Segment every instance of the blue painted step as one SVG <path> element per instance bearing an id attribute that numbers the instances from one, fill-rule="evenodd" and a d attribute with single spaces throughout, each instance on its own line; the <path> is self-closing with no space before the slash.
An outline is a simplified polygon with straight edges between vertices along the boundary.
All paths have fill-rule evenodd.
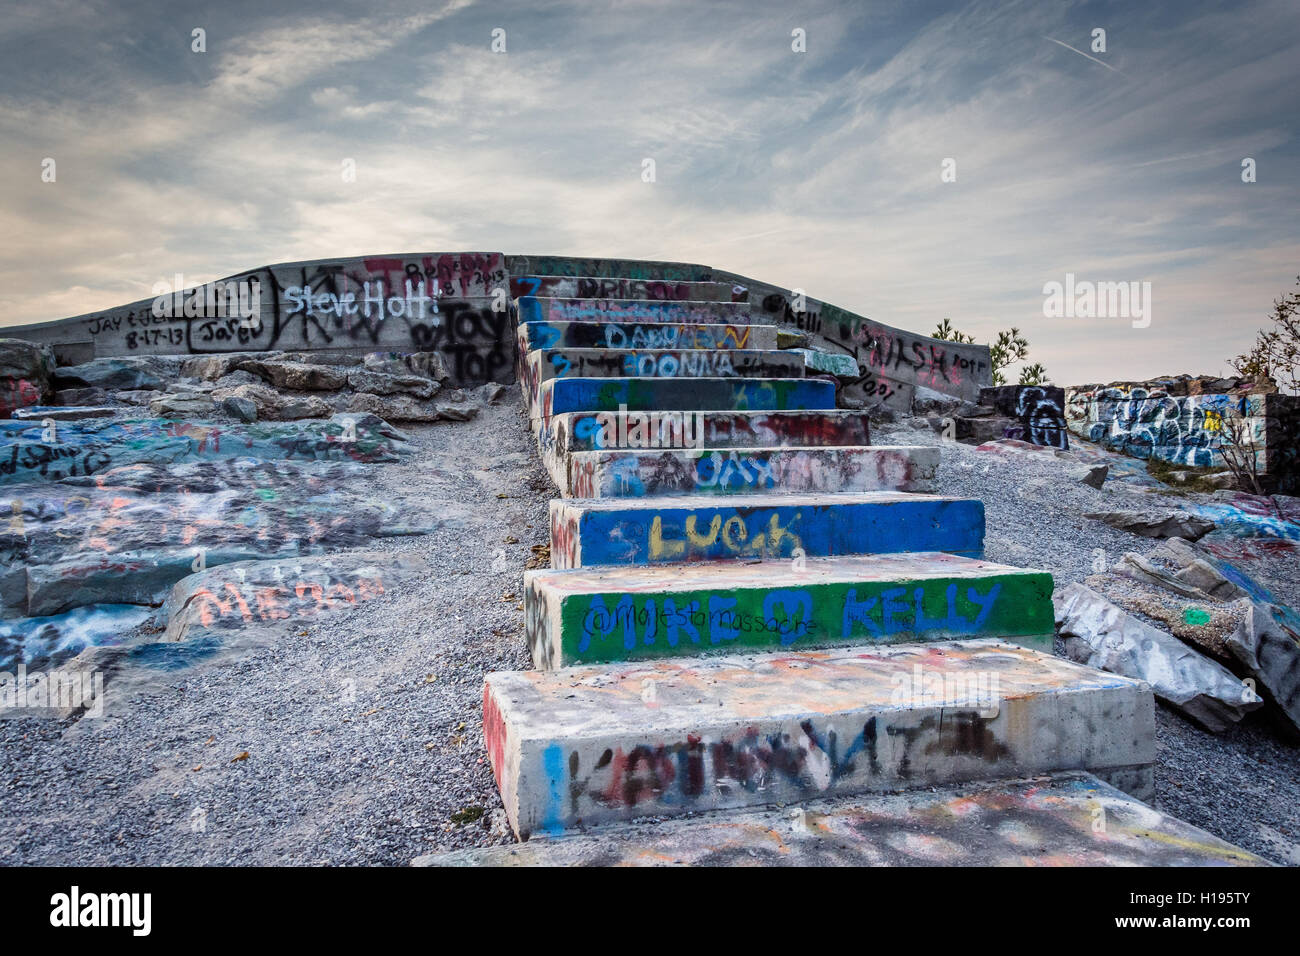
<path id="1" fill-rule="evenodd" d="M 727 559 L 790 560 L 801 552 L 806 558 L 925 551 L 942 551 L 974 558 L 982 557 L 985 517 L 982 501 L 892 492 L 739 496 L 721 502 L 715 497 L 674 497 L 639 499 L 572 499 L 551 501 L 551 567 L 559 569 L 605 565 L 641 565 Z"/>
<path id="2" fill-rule="evenodd" d="M 833 383 L 817 379 L 744 379 L 712 378 L 676 379 L 634 378 L 562 378 L 540 383 L 539 404 L 544 418 L 565 412 L 594 411 L 618 412 L 623 405 L 630 411 L 787 410 L 835 409 L 835 387 Z"/>

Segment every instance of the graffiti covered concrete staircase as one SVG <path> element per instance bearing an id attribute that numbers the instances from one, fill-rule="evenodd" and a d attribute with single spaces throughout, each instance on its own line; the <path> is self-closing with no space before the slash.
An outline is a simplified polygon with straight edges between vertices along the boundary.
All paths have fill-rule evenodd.
<path id="1" fill-rule="evenodd" d="M 1054 658 L 1050 575 L 983 561 L 983 503 L 928 494 L 939 462 L 938 448 L 871 445 L 866 414 L 836 408 L 835 381 L 807 375 L 800 356 L 775 349 L 777 331 L 722 283 L 692 282 L 693 302 L 624 299 L 628 282 L 606 278 L 611 297 L 576 300 L 562 278 L 515 279 L 516 301 L 519 381 L 542 458 L 563 497 L 551 505 L 551 568 L 526 574 L 526 630 L 535 670 L 489 674 L 484 687 L 484 729 L 489 756 L 511 826 L 521 839 L 636 818 L 800 802 L 815 798 L 1086 770 L 1138 796 L 1150 792 L 1155 706 L 1147 685 Z"/>

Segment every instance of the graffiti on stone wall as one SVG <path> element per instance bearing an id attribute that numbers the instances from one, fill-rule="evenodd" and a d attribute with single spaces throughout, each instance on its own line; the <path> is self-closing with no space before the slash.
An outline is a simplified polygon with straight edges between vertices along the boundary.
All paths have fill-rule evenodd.
<path id="1" fill-rule="evenodd" d="M 861 373 L 858 378 L 844 383 L 844 394 L 855 399 L 909 410 L 916 385 L 974 400 L 980 388 L 991 383 L 991 367 L 985 347 L 958 345 L 884 326 L 837 307 L 802 296 L 795 296 L 768 288 L 759 300 L 763 312 L 776 322 L 803 330 L 833 349 L 854 357 Z"/>
<path id="2" fill-rule="evenodd" d="M 1163 388 L 1144 386 L 1109 386 L 1095 389 L 1073 389 L 1068 393 L 1066 414 L 1069 429 L 1081 437 L 1134 457 L 1159 459 L 1188 466 L 1217 467 L 1223 464 L 1220 448 L 1224 439 L 1224 415 L 1233 414 L 1246 418 L 1252 439 L 1264 448 L 1263 396 L 1216 394 L 1173 395 Z"/>
<path id="3" fill-rule="evenodd" d="M 445 353 L 451 374 L 461 383 L 509 379 L 513 330 L 507 305 L 508 277 L 500 253 L 463 253 L 404 257 L 372 257 L 263 268 L 222 281 L 239 288 L 256 285 L 261 309 L 252 315 L 231 314 L 221 298 L 209 303 L 203 295 L 219 282 L 184 295 L 180 309 L 175 307 L 171 295 L 141 302 L 83 319 L 82 327 L 98 355 L 131 354 L 204 354 L 252 350 L 386 347 Z"/>
<path id="4" fill-rule="evenodd" d="M 1064 415 L 1065 391 L 1060 387 L 1048 385 L 1009 385 L 981 389 L 979 403 L 991 407 L 1001 416 L 1015 420 L 1015 424 L 1005 428 L 1003 437 L 1027 442 L 1039 446 L 1064 449 L 1068 448 L 1068 431 Z"/>

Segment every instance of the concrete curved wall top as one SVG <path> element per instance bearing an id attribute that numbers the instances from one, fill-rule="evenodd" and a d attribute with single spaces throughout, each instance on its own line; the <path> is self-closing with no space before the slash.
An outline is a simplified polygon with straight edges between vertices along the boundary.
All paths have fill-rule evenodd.
<path id="1" fill-rule="evenodd" d="M 506 301 L 510 276 L 533 275 L 727 282 L 746 288 L 750 305 L 770 315 L 772 323 L 807 332 L 816 348 L 853 355 L 863 376 L 845 387 L 848 396 L 908 411 L 918 385 L 974 401 L 992 378 L 988 346 L 951 343 L 893 328 L 813 298 L 796 299 L 789 290 L 700 264 L 643 260 L 516 255 L 493 252 L 435 252 L 394 254 L 274 264 L 243 272 L 159 301 L 153 297 L 107 310 L 39 324 L 0 329 L 0 334 L 50 344 L 62 363 L 76 363 L 103 356 L 198 354 L 254 350 L 441 351 L 458 382 L 509 381 L 513 378 L 513 336 Z"/>

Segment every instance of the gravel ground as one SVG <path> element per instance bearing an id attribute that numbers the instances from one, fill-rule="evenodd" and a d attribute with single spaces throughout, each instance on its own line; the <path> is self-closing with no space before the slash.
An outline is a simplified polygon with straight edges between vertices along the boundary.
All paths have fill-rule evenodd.
<path id="1" fill-rule="evenodd" d="M 375 541 L 368 549 L 416 551 L 430 561 L 430 577 L 303 630 L 294 628 L 236 663 L 192 670 L 168 692 L 124 702 L 113 701 L 105 718 L 61 722 L 33 717 L 0 722 L 0 864 L 406 864 L 421 853 L 511 840 L 483 748 L 480 715 L 484 673 L 527 666 L 521 611 L 522 571 L 533 544 L 546 544 L 549 489 L 513 389 L 473 421 L 407 428 L 420 450 L 408 463 L 376 466 L 376 491 L 395 495 L 421 489 L 443 524 L 432 535 Z"/>
<path id="2" fill-rule="evenodd" d="M 986 557 L 990 560 L 1051 571 L 1058 589 L 1111 565 L 1128 550 L 1145 554 L 1159 544 L 1082 516 L 1084 512 L 1127 509 L 1153 510 L 1178 508 L 1180 497 L 1143 491 L 1131 482 L 1107 481 L 1100 490 L 1065 477 L 1071 465 L 1058 459 L 990 454 L 956 442 L 939 442 L 943 454 L 937 492 L 981 499 L 986 509 Z M 1287 741 L 1262 712 L 1249 715 L 1238 727 L 1217 736 L 1202 730 L 1163 706 L 1157 705 L 1156 807 L 1275 862 L 1300 865 L 1300 748 Z M 1297 551 L 1232 560 L 1242 570 L 1264 581 L 1280 599 L 1298 607 Z M 876 428 L 872 442 L 879 444 L 934 444 L 936 435 L 901 424 Z M 1214 501 L 1203 494 L 1187 500 Z"/>
<path id="3" fill-rule="evenodd" d="M 430 536 L 379 540 L 367 547 L 419 552 L 433 567 L 430 579 L 394 589 L 350 613 L 285 633 L 236 662 L 189 671 L 166 692 L 115 703 L 103 720 L 0 720 L 0 856 L 2 864 L 405 864 L 425 853 L 511 841 L 481 742 L 481 680 L 488 671 L 528 666 L 522 630 L 522 572 L 533 546 L 547 543 L 547 501 L 553 496 L 512 390 L 473 422 L 407 428 L 420 450 L 406 463 L 375 468 L 376 491 L 394 496 L 422 493 L 442 523 Z M 944 441 L 939 491 L 982 499 L 986 505 L 989 559 L 1052 571 L 1059 585 L 1081 579 L 1128 550 L 1146 551 L 1152 543 L 1080 516 L 1096 508 L 1169 507 L 1178 503 L 1115 481 L 1098 490 L 1063 478 L 1062 462 L 981 454 L 970 447 Z M 1161 707 L 1157 717 L 1157 806 L 1277 862 L 1300 863 L 1300 754 L 1257 715 L 1220 737 L 1205 733 Z M 1242 568 L 1262 575 L 1294 601 L 1293 555 Z M 877 443 L 932 444 L 936 436 L 900 425 L 878 429 Z"/>

